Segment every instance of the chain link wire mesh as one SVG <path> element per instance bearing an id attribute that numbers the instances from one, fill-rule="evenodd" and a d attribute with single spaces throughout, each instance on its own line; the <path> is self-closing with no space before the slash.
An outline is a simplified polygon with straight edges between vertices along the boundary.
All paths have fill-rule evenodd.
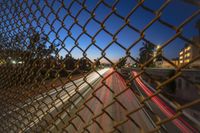
<path id="1" fill-rule="evenodd" d="M 91 1 L 87 0 L 37 0 L 33 1 L 25 0 L 4 0 L 0 2 L 0 111 L 0 132 L 7 132 L 91 132 L 89 133 L 99 132 L 195 132 L 200 131 L 198 125 L 192 124 L 185 110 L 196 108 L 199 115 L 199 79 L 195 81 L 189 78 L 186 73 L 186 68 L 190 68 L 191 64 L 199 61 L 200 57 L 199 53 L 185 64 L 181 65 L 176 63 L 161 53 L 177 39 L 185 43 L 189 44 L 197 50 L 200 50 L 199 41 L 195 41 L 184 34 L 184 29 L 187 25 L 198 17 L 200 12 L 199 8 L 195 8 L 196 10 L 178 24 L 173 24 L 167 19 L 162 18 L 166 8 L 174 3 L 170 0 L 161 0 L 158 8 L 152 10 L 151 6 L 143 0 L 134 1 L 131 6 L 131 10 L 126 14 L 118 7 L 126 3 L 125 1 L 115 0 L 108 1 L 104 0 Z M 157 44 L 145 35 L 154 25 L 160 25 L 165 29 L 171 30 L 170 37 L 162 43 L 153 56 L 153 51 L 150 54 L 142 53 L 143 60 L 136 58 L 133 54 L 132 49 L 142 45 L 141 42 L 147 43 L 154 48 Z M 194 87 L 191 90 L 193 96 L 192 100 L 185 102 L 180 102 L 172 96 L 175 92 L 169 93 L 169 91 L 177 91 L 175 85 L 180 79 Z M 140 28 L 136 27 L 131 21 L 131 17 L 135 14 L 142 11 L 152 16 L 146 24 L 141 23 Z M 174 69 L 166 70 L 149 69 L 158 57 Z M 119 34 L 124 34 L 124 30 L 131 30 L 130 37 L 131 42 L 127 47 L 126 41 L 120 41 Z M 114 61 L 110 55 L 112 53 L 118 53 L 123 51 L 124 55 L 119 61 Z M 119 68 L 128 60 L 134 62 L 136 67 Z M 144 14 L 140 14 L 143 19 L 147 19 Z M 121 51 L 115 50 L 113 46 L 118 47 Z M 143 88 L 153 88 L 155 89 L 149 90 Z M 158 77 L 161 72 L 164 76 Z M 104 42 L 99 43 L 98 38 Z M 91 54 L 93 49 L 97 50 Z M 99 16 L 97 12 L 102 12 Z M 167 76 L 163 74 L 167 71 Z M 166 97 L 171 99 L 166 101 Z M 93 56 L 98 58 L 94 60 Z M 187 85 L 187 89 L 191 89 Z"/>

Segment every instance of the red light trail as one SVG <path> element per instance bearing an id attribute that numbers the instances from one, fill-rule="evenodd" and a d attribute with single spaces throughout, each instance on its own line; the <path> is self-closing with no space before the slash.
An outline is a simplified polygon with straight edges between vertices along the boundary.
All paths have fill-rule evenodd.
<path id="1" fill-rule="evenodd" d="M 169 118 L 173 117 L 176 113 L 169 107 L 157 96 L 153 96 L 151 99 L 162 111 L 165 115 Z M 172 121 L 183 133 L 188 133 L 197 132 L 196 130 L 189 125 L 186 121 L 179 117 L 179 118 L 176 119 Z M 138 76 L 135 80 L 140 87 L 148 96 L 152 96 L 153 94 L 154 93 L 150 90 L 149 89 L 141 80 Z M 132 72 L 133 76 L 137 76 L 137 72 L 134 71 Z"/>

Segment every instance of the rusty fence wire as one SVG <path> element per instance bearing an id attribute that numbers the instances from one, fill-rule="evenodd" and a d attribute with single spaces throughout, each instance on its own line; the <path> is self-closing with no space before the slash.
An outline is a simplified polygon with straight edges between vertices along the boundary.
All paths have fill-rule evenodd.
<path id="1" fill-rule="evenodd" d="M 187 25 L 196 22 L 200 12 L 198 2 L 187 1 L 159 0 L 152 3 L 147 0 L 135 0 L 131 1 L 115 0 L 25 0 L 2 0 L 0 3 L 0 132 L 67 132 L 71 133 L 80 132 L 88 132 L 92 133 L 101 132 L 123 132 L 199 132 L 200 111 L 199 107 L 200 99 L 200 92 L 199 88 L 200 74 L 199 69 L 200 63 L 200 36 L 192 37 L 184 33 L 193 28 Z M 193 12 L 183 19 L 172 20 L 164 18 L 167 8 L 177 4 L 193 7 Z M 179 59 L 173 60 L 166 56 L 165 51 L 168 47 L 175 49 L 176 45 L 186 45 L 180 52 L 171 50 L 173 55 L 173 51 Z M 163 35 L 167 33 L 168 37 L 158 45 L 155 39 L 162 40 L 161 38 L 157 38 L 150 32 L 155 25 L 161 26 L 155 32 L 158 34 Z M 138 20 L 137 15 L 143 20 L 136 24 L 131 21 Z M 170 12 L 168 16 L 172 16 L 176 13 Z M 122 53 L 119 60 L 119 62 L 117 57 Z M 167 67 L 161 68 L 166 63 Z M 157 5 L 153 9 L 152 5 Z M 134 53 L 139 53 L 137 57 Z M 181 12 L 177 12 L 177 16 Z M 192 59 L 188 57 L 192 55 Z M 160 68 L 156 67 L 160 64 Z"/>

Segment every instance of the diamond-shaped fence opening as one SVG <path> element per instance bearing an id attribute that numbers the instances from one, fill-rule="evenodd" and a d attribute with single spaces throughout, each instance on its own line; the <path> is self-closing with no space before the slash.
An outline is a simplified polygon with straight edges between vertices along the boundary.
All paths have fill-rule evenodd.
<path id="1" fill-rule="evenodd" d="M 200 61 L 199 12 L 199 2 L 192 0 L 183 0 L 175 1 L 169 0 L 149 1 L 137 0 L 133 1 L 129 0 L 125 1 L 121 0 L 97 0 L 93 1 L 85 0 L 76 0 L 28 1 L 24 0 L 16 1 L 0 1 L 0 132 L 67 132 L 71 133 L 80 132 L 88 132 L 92 133 L 101 132 L 111 133 L 118 132 L 124 133 L 135 132 L 200 132 L 200 109 L 199 105 L 200 101 Z"/>

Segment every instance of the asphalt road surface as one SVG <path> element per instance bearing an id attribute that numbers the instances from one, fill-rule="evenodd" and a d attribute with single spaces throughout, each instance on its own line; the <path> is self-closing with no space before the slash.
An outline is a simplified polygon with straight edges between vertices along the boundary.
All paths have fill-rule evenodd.
<path id="1" fill-rule="evenodd" d="M 171 118 L 176 115 L 176 112 L 167 104 L 162 100 L 159 96 L 155 95 L 149 101 L 150 104 L 153 109 L 157 114 L 158 115 L 164 119 Z M 196 133 L 198 132 L 197 129 L 193 128 L 189 123 L 180 116 L 178 118 L 170 121 L 171 122 L 166 122 L 168 128 L 165 129 L 169 132 L 178 132 L 187 133 L 191 133 L 195 132 Z M 135 81 L 137 85 L 141 90 L 142 91 L 148 96 L 152 96 L 154 93 L 143 81 L 141 78 L 141 76 L 140 76 L 136 78 Z M 132 74 L 133 76 L 137 76 L 137 72 L 135 71 L 133 71 Z"/>
<path id="2" fill-rule="evenodd" d="M 67 124 L 62 127 L 63 131 L 71 133 L 78 132 L 104 133 L 106 132 L 119 131 L 124 133 L 137 132 L 144 132 L 151 131 L 154 127 L 152 122 L 147 116 L 143 110 L 139 110 L 135 112 L 131 112 L 137 109 L 142 105 L 140 105 L 131 89 L 126 86 L 124 81 L 116 72 L 107 77 L 114 70 L 110 69 L 105 76 L 107 78 L 98 83 L 94 92 L 93 95 L 90 95 L 86 104 L 88 106 L 84 106 L 77 114 L 70 123 Z M 104 82 L 104 84 L 101 83 Z"/>
<path id="3" fill-rule="evenodd" d="M 74 81 L 73 83 L 71 82 L 67 84 L 63 87 L 59 87 L 48 92 L 40 95 L 28 100 L 23 103 L 21 103 L 14 109 L 2 115 L 1 119 L 4 119 L 4 122 L 0 122 L 1 125 L 5 125 L 4 130 L 17 132 L 24 131 L 29 131 L 32 129 L 36 129 L 38 126 L 42 128 L 43 127 L 47 125 L 47 123 L 43 123 L 49 121 L 55 116 L 59 113 L 64 105 L 69 104 L 69 98 L 74 97 L 78 97 L 79 92 L 80 93 L 84 93 L 81 95 L 85 95 L 89 91 L 88 84 L 92 84 L 91 85 L 100 79 L 100 75 L 104 75 L 108 70 L 108 68 L 100 70 L 99 69 L 98 73 L 94 72 L 87 76 L 86 80 L 82 78 Z"/>
<path id="4" fill-rule="evenodd" d="M 112 69 L 106 69 L 98 70 L 99 75 L 95 72 L 91 73 L 86 79 L 82 78 L 74 81 L 67 84 L 63 87 L 59 87 L 48 92 L 37 96 L 32 99 L 26 101 L 22 104 L 18 105 L 21 108 L 16 108 L 12 111 L 3 114 L 1 119 L 6 118 L 5 122 L 0 122 L 0 124 L 5 125 L 5 129 L 9 132 L 11 131 L 16 132 L 39 132 L 43 131 L 60 132 L 70 132 L 68 133 L 85 132 L 97 133 L 118 132 L 128 133 L 137 132 L 150 132 L 156 128 L 155 124 L 147 112 L 140 103 L 134 94 L 132 89 L 127 87 L 123 78 Z M 156 98 L 152 98 L 152 101 L 164 112 L 167 117 L 171 117 L 175 114 L 167 107 L 162 102 L 157 96 Z M 173 122 L 182 132 L 189 131 L 188 127 L 186 127 L 184 121 L 178 119 Z M 148 96 L 152 95 L 150 91 L 145 86 L 139 78 L 137 78 L 136 81 L 141 88 L 145 91 Z M 11 126 L 6 126 L 9 124 Z"/>

